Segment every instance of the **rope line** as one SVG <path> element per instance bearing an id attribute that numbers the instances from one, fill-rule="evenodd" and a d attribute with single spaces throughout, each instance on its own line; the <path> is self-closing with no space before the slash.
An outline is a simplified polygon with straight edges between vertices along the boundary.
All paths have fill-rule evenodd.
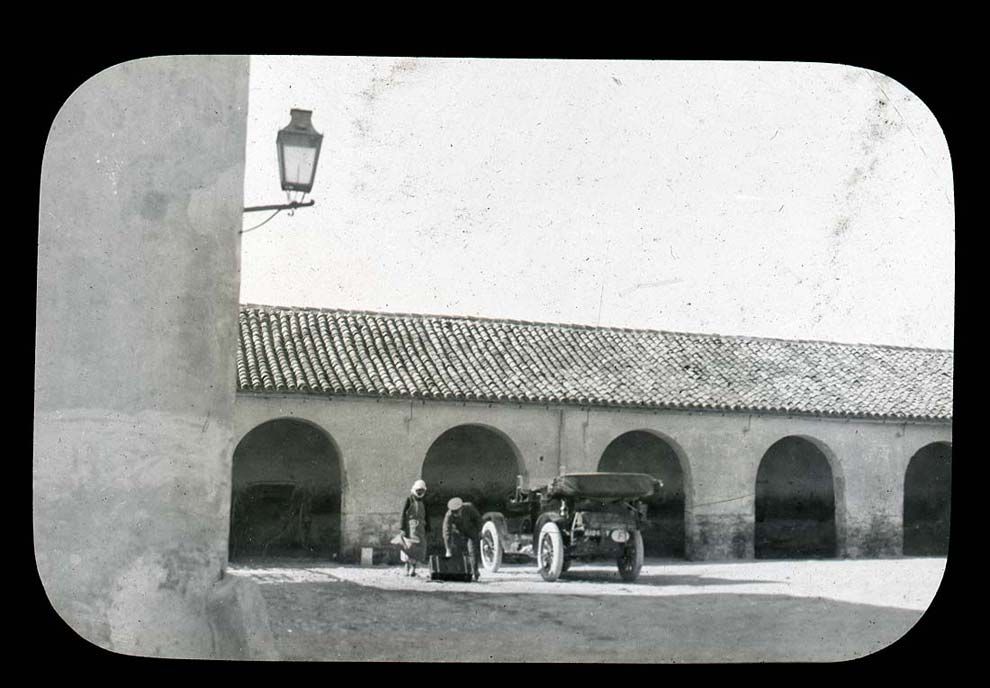
<path id="1" fill-rule="evenodd" d="M 750 498 L 754 498 L 756 494 L 748 494 L 742 496 L 721 500 L 698 504 L 693 505 L 695 508 L 700 507 L 718 504 Z"/>

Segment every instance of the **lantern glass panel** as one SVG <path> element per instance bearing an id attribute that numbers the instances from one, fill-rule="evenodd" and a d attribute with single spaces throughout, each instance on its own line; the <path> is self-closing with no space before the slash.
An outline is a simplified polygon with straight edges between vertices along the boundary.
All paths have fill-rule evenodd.
<path id="1" fill-rule="evenodd" d="M 316 160 L 317 149 L 309 146 L 284 145 L 282 150 L 283 176 L 283 184 L 286 188 L 293 187 L 311 187 Z"/>

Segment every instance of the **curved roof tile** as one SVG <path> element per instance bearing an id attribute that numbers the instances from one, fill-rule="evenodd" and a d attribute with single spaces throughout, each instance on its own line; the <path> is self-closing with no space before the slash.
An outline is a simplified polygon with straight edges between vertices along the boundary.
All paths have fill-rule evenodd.
<path id="1" fill-rule="evenodd" d="M 703 409 L 907 419 L 951 420 L 953 391 L 953 352 L 945 350 L 637 330 L 460 317 L 242 305 L 237 356 L 237 389 L 245 391 L 456 399 L 501 402 L 565 403 L 661 408 Z"/>

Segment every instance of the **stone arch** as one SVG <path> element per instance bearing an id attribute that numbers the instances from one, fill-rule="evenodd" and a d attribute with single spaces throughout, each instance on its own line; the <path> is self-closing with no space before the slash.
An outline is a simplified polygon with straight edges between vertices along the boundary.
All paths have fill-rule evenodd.
<path id="1" fill-rule="evenodd" d="M 844 549 L 844 479 L 839 462 L 828 446 L 815 438 L 803 435 L 791 435 L 778 440 L 768 448 L 762 457 L 758 467 L 755 488 L 754 550 L 756 558 L 827 558 L 840 556 Z"/>
<path id="2" fill-rule="evenodd" d="M 514 491 L 518 475 L 526 476 L 525 467 L 515 443 L 503 432 L 489 425 L 478 423 L 469 423 L 455 426 L 444 431 L 432 442 L 424 458 L 422 476 L 428 487 L 426 503 L 431 528 L 430 541 L 436 544 L 441 538 L 440 530 L 448 499 L 457 496 L 473 503 L 481 513 L 504 510 L 505 504 Z"/>
<path id="3" fill-rule="evenodd" d="M 903 506 L 903 553 L 907 556 L 943 556 L 948 553 L 949 537 L 949 521 L 951 506 L 951 444 L 947 442 L 935 442 L 924 446 L 912 455 L 905 472 Z"/>
<path id="4" fill-rule="evenodd" d="M 232 491 L 228 556 L 231 561 L 273 558 L 308 558 L 326 560 L 338 558 L 341 544 L 341 507 L 343 475 L 340 451 L 330 434 L 311 421 L 289 417 L 269 420 L 256 426 L 243 436 L 234 450 L 231 487 Z"/>
<path id="5" fill-rule="evenodd" d="M 689 466 L 683 451 L 672 439 L 658 432 L 644 429 L 638 429 L 623 433 L 612 440 L 606 447 L 599 460 L 598 471 L 647 473 L 663 481 L 664 487 L 660 494 L 651 501 L 648 510 L 648 522 L 643 534 L 646 553 L 651 556 L 682 558 L 686 557 L 686 514 L 690 511 L 691 489 Z"/>

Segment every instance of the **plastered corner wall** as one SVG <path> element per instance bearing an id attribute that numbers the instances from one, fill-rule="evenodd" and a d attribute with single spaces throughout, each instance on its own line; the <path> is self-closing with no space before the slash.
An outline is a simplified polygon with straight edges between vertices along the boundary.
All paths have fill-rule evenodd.
<path id="1" fill-rule="evenodd" d="M 34 447 L 34 536 L 38 572 L 54 609 L 78 634 L 98 645 L 125 654 L 177 657 L 212 657 L 224 654 L 223 624 L 208 612 L 228 590 L 217 588 L 225 565 L 231 453 L 239 279 L 239 231 L 241 227 L 249 66 L 247 57 L 179 56 L 144 59 L 117 65 L 90 78 L 67 99 L 52 124 L 42 166 L 37 305 Z M 247 593 L 237 597 L 263 604 Z"/>

